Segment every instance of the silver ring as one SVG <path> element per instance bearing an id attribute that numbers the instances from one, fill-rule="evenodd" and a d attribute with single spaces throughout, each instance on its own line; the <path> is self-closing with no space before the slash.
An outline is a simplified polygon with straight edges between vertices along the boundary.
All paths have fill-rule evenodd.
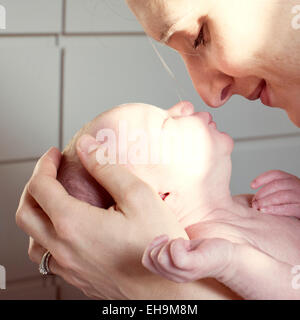
<path id="1" fill-rule="evenodd" d="M 51 256 L 51 253 L 48 251 L 46 251 L 43 256 L 41 262 L 39 266 L 39 270 L 40 274 L 45 275 L 52 275 L 51 271 L 49 267 L 49 260 Z"/>

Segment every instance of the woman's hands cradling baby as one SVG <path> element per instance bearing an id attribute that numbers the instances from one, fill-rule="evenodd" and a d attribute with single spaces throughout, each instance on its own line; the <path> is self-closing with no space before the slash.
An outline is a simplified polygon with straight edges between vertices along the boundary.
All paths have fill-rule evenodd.
<path id="1" fill-rule="evenodd" d="M 255 195 L 252 201 L 252 207 L 263 213 L 276 215 L 291 216 L 300 218 L 300 178 L 285 172 L 277 170 L 272 170 L 259 175 L 251 184 L 251 188 L 256 189 L 261 188 Z"/>
<path id="2" fill-rule="evenodd" d="M 167 232 L 172 237 L 187 237 L 184 230 L 159 196 L 146 184 L 121 166 L 100 166 L 96 160 L 95 152 L 88 153 L 90 146 L 89 139 L 85 136 L 80 141 L 82 146 L 78 151 L 80 158 L 86 169 L 92 172 L 94 178 L 102 184 L 114 197 L 118 206 L 117 211 L 112 208 L 106 210 L 94 207 L 84 202 L 71 197 L 56 179 L 57 173 L 61 158 L 61 153 L 55 148 L 50 149 L 38 162 L 32 177 L 25 188 L 20 202 L 16 217 L 17 224 L 30 236 L 29 256 L 33 262 L 39 264 L 45 251 L 49 250 L 52 255 L 50 262 L 50 270 L 84 292 L 87 296 L 97 299 L 188 299 L 202 298 L 197 291 L 197 284 L 191 284 L 180 289 L 177 284 L 163 280 L 148 272 L 141 264 L 143 251 L 149 241 L 160 233 Z M 202 293 L 207 295 L 207 290 Z"/>

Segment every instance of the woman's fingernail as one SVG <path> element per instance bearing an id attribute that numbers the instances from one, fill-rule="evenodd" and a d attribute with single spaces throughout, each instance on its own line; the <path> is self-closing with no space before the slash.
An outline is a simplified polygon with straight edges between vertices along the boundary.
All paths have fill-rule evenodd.
<path id="1" fill-rule="evenodd" d="M 260 210 L 259 211 L 263 213 L 267 213 L 267 209 L 265 208 L 260 208 Z"/>
<path id="2" fill-rule="evenodd" d="M 80 138 L 79 145 L 79 149 L 84 153 L 89 154 L 94 151 L 98 148 L 99 148 L 100 144 L 98 143 L 97 143 L 96 139 L 89 135 L 84 135 Z"/>

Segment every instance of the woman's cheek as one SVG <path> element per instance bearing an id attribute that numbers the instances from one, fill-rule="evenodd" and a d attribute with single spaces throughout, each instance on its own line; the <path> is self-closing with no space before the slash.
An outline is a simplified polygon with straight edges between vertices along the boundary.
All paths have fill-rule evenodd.
<path id="1" fill-rule="evenodd" d="M 257 52 L 262 49 L 258 42 L 253 35 L 252 29 L 240 31 L 241 27 L 232 27 L 232 23 L 229 22 L 224 25 L 220 24 L 212 26 L 210 31 L 211 33 L 211 41 L 207 48 L 207 59 L 213 59 L 210 64 L 216 66 L 217 69 L 227 75 L 234 77 L 243 77 L 253 74 L 253 69 L 257 62 Z"/>
<path id="2" fill-rule="evenodd" d="M 216 65 L 218 70 L 227 75 L 233 77 L 243 77 L 248 74 L 251 69 L 252 65 L 251 60 L 251 50 L 249 51 L 238 48 L 232 43 L 228 41 L 228 43 L 217 43 L 213 46 L 215 47 L 211 55 L 214 60 L 214 65 Z"/>

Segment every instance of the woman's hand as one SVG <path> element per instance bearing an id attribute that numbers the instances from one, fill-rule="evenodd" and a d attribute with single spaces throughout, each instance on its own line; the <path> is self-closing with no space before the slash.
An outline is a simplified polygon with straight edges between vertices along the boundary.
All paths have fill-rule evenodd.
<path id="1" fill-rule="evenodd" d="M 258 177 L 251 183 L 251 188 L 256 189 L 262 187 L 255 195 L 252 202 L 252 207 L 265 213 L 276 215 L 292 216 L 300 218 L 300 179 L 295 176 L 279 170 L 273 170 L 264 173 Z"/>
<path id="2" fill-rule="evenodd" d="M 53 148 L 46 153 L 39 161 L 29 182 L 26 186 L 22 196 L 16 217 L 17 224 L 31 237 L 29 251 L 30 259 L 39 264 L 46 249 L 51 251 L 50 268 L 53 273 L 59 275 L 71 284 L 79 288 L 90 297 L 101 299 L 184 299 L 201 298 L 201 294 L 197 293 L 198 284 L 191 284 L 183 288 L 175 284 L 153 275 L 142 266 L 141 261 L 144 248 L 151 239 L 161 233 L 166 233 L 172 237 L 187 237 L 185 232 L 159 196 L 148 186 L 122 166 L 101 166 L 97 163 L 95 155 L 96 151 L 88 153 L 95 140 L 88 136 L 84 136 L 79 140 L 78 153 L 81 160 L 91 174 L 113 195 L 117 205 L 117 209 L 102 210 L 69 196 L 63 187 L 56 179 L 57 170 L 59 166 L 61 155 L 57 149 Z M 201 291 L 207 293 L 209 289 Z"/>

